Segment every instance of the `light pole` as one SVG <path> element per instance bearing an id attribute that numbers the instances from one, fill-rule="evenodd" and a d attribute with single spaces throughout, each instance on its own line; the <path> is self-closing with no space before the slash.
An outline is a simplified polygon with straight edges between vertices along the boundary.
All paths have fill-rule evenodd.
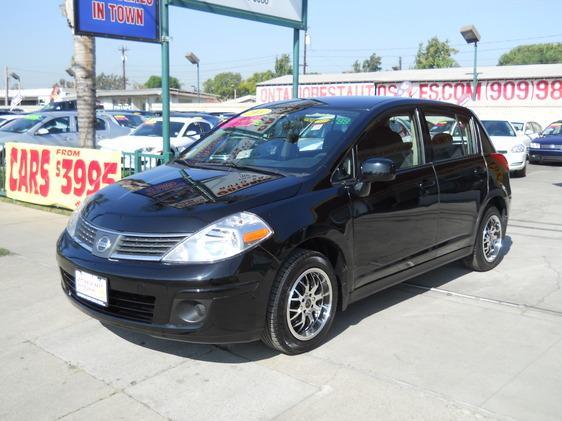
<path id="1" fill-rule="evenodd" d="M 186 54 L 186 58 L 191 64 L 195 64 L 197 67 L 197 90 L 198 100 L 199 104 L 201 102 L 200 89 L 200 72 L 199 68 L 200 62 L 199 58 L 192 52 Z"/>
<path id="2" fill-rule="evenodd" d="M 474 55 L 473 72 L 472 95 L 473 102 L 476 98 L 477 82 L 477 45 L 481 38 L 479 33 L 474 25 L 467 25 L 460 28 L 460 32 L 463 37 L 468 44 L 474 43 Z"/>

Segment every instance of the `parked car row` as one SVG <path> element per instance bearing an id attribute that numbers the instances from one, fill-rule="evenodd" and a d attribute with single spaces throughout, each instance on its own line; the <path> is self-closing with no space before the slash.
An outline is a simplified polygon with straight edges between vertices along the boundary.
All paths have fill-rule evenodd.
<path id="1" fill-rule="evenodd" d="M 10 114 L 0 116 L 0 150 L 5 142 L 22 142 L 58 146 L 79 147 L 79 132 L 77 112 L 73 111 L 53 111 L 25 114 Z M 147 120 L 144 116 L 134 112 L 112 111 L 108 112 L 96 112 L 96 140 L 98 148 L 128 152 L 140 151 L 157 154 L 162 154 L 162 118 L 151 118 Z M 219 118 L 211 115 L 192 113 L 182 113 L 180 117 L 172 117 L 170 127 L 172 152 L 178 154 L 204 134 L 208 132 L 220 122 Z"/>

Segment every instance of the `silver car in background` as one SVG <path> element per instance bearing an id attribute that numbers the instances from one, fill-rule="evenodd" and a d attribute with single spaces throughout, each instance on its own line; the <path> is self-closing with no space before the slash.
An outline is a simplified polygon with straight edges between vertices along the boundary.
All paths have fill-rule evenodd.
<path id="1" fill-rule="evenodd" d="M 46 113 L 36 113 L 21 115 L 0 127 L 0 149 L 2 149 L 5 142 L 31 143 L 54 146 L 79 147 L 78 125 L 77 112 L 48 112 Z M 96 116 L 96 141 L 121 136 L 128 134 L 131 130 L 130 128 L 121 126 L 115 122 L 112 116 L 99 112 Z"/>

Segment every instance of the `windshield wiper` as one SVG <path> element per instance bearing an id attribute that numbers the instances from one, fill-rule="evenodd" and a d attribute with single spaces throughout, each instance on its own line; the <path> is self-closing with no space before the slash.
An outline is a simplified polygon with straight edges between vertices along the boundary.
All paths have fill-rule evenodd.
<path id="1" fill-rule="evenodd" d="M 208 200 L 213 203 L 217 201 L 217 196 L 201 182 L 196 181 L 189 175 L 186 170 L 181 168 L 180 173 L 183 179 L 190 185 L 194 188 L 204 197 Z"/>
<path id="2" fill-rule="evenodd" d="M 216 165 L 227 166 L 225 167 L 234 168 L 240 170 L 246 170 L 261 173 L 268 175 L 280 176 L 284 176 L 284 174 L 280 172 L 275 171 L 258 167 L 246 165 L 241 165 L 234 161 L 226 161 L 221 163 L 217 163 Z"/>

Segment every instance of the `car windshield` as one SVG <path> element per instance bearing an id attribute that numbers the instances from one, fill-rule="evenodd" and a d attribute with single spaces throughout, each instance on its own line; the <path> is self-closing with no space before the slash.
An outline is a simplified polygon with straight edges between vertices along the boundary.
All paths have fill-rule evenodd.
<path id="1" fill-rule="evenodd" d="M 508 121 L 494 120 L 490 120 L 486 121 L 482 121 L 483 125 L 490 136 L 498 136 L 515 137 L 516 135 L 512 127 Z"/>
<path id="2" fill-rule="evenodd" d="M 524 123 L 518 122 L 512 122 L 512 126 L 518 131 L 522 131 L 524 126 Z"/>
<path id="3" fill-rule="evenodd" d="M 550 124 L 547 128 L 545 128 L 542 134 L 543 136 L 562 135 L 562 121 L 561 121 Z"/>
<path id="4" fill-rule="evenodd" d="M 15 133 L 25 133 L 34 126 L 45 119 L 46 117 L 41 115 L 31 114 L 24 117 L 15 119 L 8 122 L 1 127 L 0 126 L 0 131 Z"/>
<path id="5" fill-rule="evenodd" d="M 226 122 L 208 136 L 185 151 L 181 157 L 189 165 L 217 165 L 237 167 L 249 167 L 283 173 L 311 173 L 326 161 L 327 156 L 343 141 L 345 134 L 359 119 L 362 112 L 329 108 L 318 106 L 318 101 L 279 104 L 269 108 L 259 108 L 250 110 Z"/>
<path id="6" fill-rule="evenodd" d="M 144 118 L 138 115 L 132 114 L 116 114 L 112 116 L 115 117 L 114 118 L 120 126 L 130 128 L 135 128 L 141 125 L 145 120 Z"/>
<path id="7" fill-rule="evenodd" d="M 131 136 L 140 136 L 159 137 L 163 137 L 162 130 L 162 121 L 152 120 L 147 120 L 135 130 L 131 134 Z M 175 137 L 179 136 L 179 134 L 184 124 L 185 123 L 170 121 L 170 136 Z"/>

